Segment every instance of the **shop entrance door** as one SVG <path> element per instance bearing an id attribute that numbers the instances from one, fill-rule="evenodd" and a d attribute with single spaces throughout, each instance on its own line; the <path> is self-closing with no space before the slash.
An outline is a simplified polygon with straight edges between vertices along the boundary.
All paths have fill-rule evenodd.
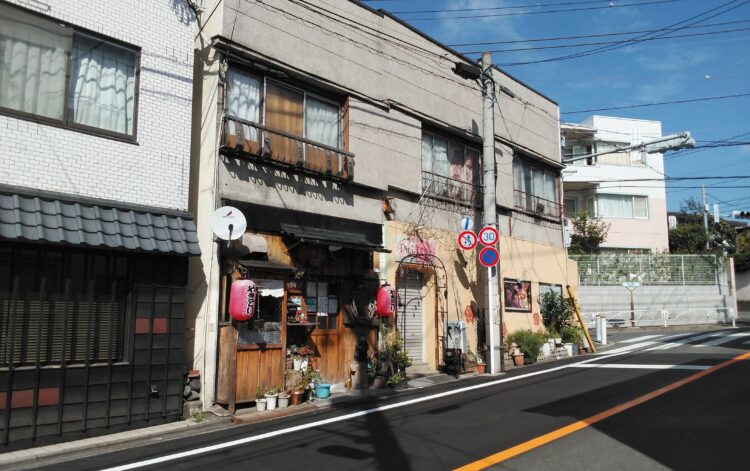
<path id="1" fill-rule="evenodd" d="M 308 312 L 317 312 L 317 327 L 312 331 L 311 338 L 316 352 L 318 367 L 323 381 L 333 384 L 344 382 L 344 367 L 342 363 L 343 354 L 342 335 L 342 326 L 341 305 L 339 297 L 339 284 L 324 282 L 315 282 L 309 281 L 306 288 Z"/>
<path id="2" fill-rule="evenodd" d="M 399 305 L 398 316 L 398 328 L 404 341 L 409 357 L 414 365 L 424 364 L 423 353 L 423 336 L 424 326 L 423 303 L 423 275 L 417 270 L 404 270 L 402 274 L 397 281 Z"/>

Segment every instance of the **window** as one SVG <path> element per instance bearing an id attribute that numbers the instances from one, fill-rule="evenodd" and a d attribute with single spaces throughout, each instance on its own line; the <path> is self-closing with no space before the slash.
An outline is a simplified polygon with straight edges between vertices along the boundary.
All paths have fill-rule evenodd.
<path id="1" fill-rule="evenodd" d="M 103 131 L 108 134 L 135 137 L 136 84 L 138 53 L 134 48 L 119 45 L 39 17 L 0 3 L 0 109 L 34 116 L 75 128 Z"/>
<path id="2" fill-rule="evenodd" d="M 123 361 L 126 357 L 125 346 L 129 272 L 129 258 L 121 255 L 18 248 L 2 248 L 0 252 L 0 336 L 0 367 L 6 367 L 10 364 L 21 366 L 60 364 L 81 364 L 87 362 Z M 149 315 L 155 310 L 150 306 Z"/>
<path id="3" fill-rule="evenodd" d="M 333 290 L 334 286 L 330 285 L 326 282 L 318 282 L 308 281 L 306 288 L 306 302 L 308 310 L 308 314 L 317 312 L 318 328 L 322 330 L 337 330 L 338 326 L 338 296 L 330 293 L 329 289 Z"/>
<path id="4" fill-rule="evenodd" d="M 592 145 L 575 145 L 571 144 L 571 145 L 562 146 L 562 152 L 563 160 L 580 157 L 587 155 L 592 154 Z M 582 166 L 589 165 L 594 165 L 596 161 L 595 157 L 591 158 L 581 159 L 568 163 L 570 165 Z"/>
<path id="5" fill-rule="evenodd" d="M 558 172 L 533 165 L 521 159 L 516 158 L 513 162 L 514 192 L 514 206 L 520 210 L 532 212 L 540 216 L 551 217 L 559 221 L 561 215 L 561 209 L 558 203 L 557 183 Z"/>
<path id="6" fill-rule="evenodd" d="M 599 217 L 622 218 L 648 218 L 648 199 L 646 196 L 626 195 L 604 194 L 600 194 L 593 198 L 589 198 L 587 205 L 590 213 Z"/>
<path id="7" fill-rule="evenodd" d="M 573 218 L 578 211 L 578 198 L 564 198 L 564 204 L 565 216 L 569 218 Z"/>
<path id="8" fill-rule="evenodd" d="M 422 170 L 425 174 L 423 185 L 428 194 L 435 196 L 444 196 L 469 201 L 475 196 L 474 187 L 479 185 L 479 165 L 480 151 L 435 134 L 423 132 L 422 137 Z"/>
<path id="9" fill-rule="evenodd" d="M 230 69 L 227 75 L 226 105 L 225 110 L 227 115 L 255 123 L 262 124 L 273 130 L 283 131 L 334 148 L 339 148 L 341 144 L 341 120 L 339 104 L 319 97 L 307 92 L 284 86 L 274 81 L 262 79 L 237 69 Z M 261 99 L 265 85 L 265 108 L 262 114 Z M 293 143 L 279 142 L 282 147 Z"/>

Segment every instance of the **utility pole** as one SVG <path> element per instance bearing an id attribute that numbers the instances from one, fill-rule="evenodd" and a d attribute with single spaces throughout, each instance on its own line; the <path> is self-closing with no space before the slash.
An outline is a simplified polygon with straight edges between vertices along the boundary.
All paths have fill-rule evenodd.
<path id="1" fill-rule="evenodd" d="M 710 235 L 708 227 L 708 208 L 707 197 L 705 189 L 705 185 L 701 184 L 702 198 L 703 211 L 704 221 L 704 227 L 706 234 L 707 238 L 706 243 L 706 247 L 707 251 L 710 247 L 709 243 Z"/>
<path id="2" fill-rule="evenodd" d="M 483 225 L 497 228 L 496 201 L 496 176 L 494 116 L 495 84 L 492 77 L 492 66 L 491 53 L 485 51 L 482 56 L 483 118 L 483 213 Z M 488 314 L 485 318 L 486 328 L 486 341 L 489 346 L 489 373 L 504 371 L 503 362 L 502 336 L 498 334 L 498 329 L 497 325 L 502 326 L 502 318 L 501 309 L 498 309 L 499 304 L 496 300 L 494 292 L 498 291 L 498 272 L 500 267 L 499 263 L 494 267 L 488 268 L 487 275 L 487 310 Z M 497 309 L 498 323 L 495 323 L 495 309 Z"/>

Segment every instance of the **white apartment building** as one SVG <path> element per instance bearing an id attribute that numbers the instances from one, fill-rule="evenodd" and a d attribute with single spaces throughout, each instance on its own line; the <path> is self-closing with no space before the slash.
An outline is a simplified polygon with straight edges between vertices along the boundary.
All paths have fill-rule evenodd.
<path id="1" fill-rule="evenodd" d="M 648 153 L 642 150 L 616 151 L 616 150 L 662 137 L 661 122 L 655 121 L 593 115 L 578 124 L 562 123 L 561 128 L 561 141 L 563 160 L 610 151 L 614 152 L 587 159 L 572 161 L 563 173 L 565 216 L 570 219 L 577 212 L 585 210 L 610 225 L 607 237 L 601 248 L 603 253 L 612 252 L 644 253 L 663 252 L 668 251 L 668 235 L 663 154 Z"/>
<path id="2" fill-rule="evenodd" d="M 200 253 L 192 217 L 188 212 L 195 15 L 185 0 L 162 1 L 140 0 L 16 0 L 0 2 L 0 339 L 0 452 L 18 442 L 66 438 L 85 432 L 137 426 L 178 419 L 182 414 L 184 375 L 185 306 L 188 258 Z"/>

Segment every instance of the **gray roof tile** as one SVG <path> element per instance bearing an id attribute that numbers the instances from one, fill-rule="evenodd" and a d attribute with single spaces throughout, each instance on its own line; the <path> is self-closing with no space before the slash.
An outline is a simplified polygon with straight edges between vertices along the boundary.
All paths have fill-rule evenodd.
<path id="1" fill-rule="evenodd" d="M 0 191 L 0 239 L 24 240 L 66 244 L 184 255 L 200 255 L 197 241 L 196 226 L 189 214 L 167 214 L 156 211 L 128 209 L 94 203 L 67 201 L 51 197 L 24 195 L 13 192 Z"/>

